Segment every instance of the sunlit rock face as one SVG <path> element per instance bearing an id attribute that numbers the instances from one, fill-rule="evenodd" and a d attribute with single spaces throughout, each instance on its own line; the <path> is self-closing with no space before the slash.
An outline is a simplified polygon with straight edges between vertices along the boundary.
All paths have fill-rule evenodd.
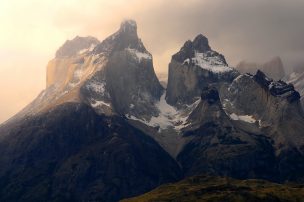
<path id="1" fill-rule="evenodd" d="M 85 52 L 88 50 L 92 50 L 96 45 L 100 43 L 99 40 L 91 36 L 85 37 L 76 36 L 74 39 L 70 40 L 68 40 L 57 50 L 55 58 L 61 58 L 72 57 Z"/>
<path id="2" fill-rule="evenodd" d="M 261 70 L 253 74 L 241 74 L 226 63 L 224 56 L 212 50 L 206 37 L 199 35 L 192 41 L 187 41 L 181 49 L 173 55 L 169 67 L 169 77 L 167 91 L 160 85 L 153 68 L 152 54 L 147 51 L 137 34 L 137 25 L 132 19 L 122 22 L 119 30 L 99 43 L 91 37 L 78 37 L 64 44 L 58 51 L 55 58 L 48 64 L 47 79 L 47 88 L 28 106 L 10 121 L 0 126 L 0 201 L 116 201 L 146 192 L 162 184 L 179 180 L 184 176 L 207 174 L 245 178 L 260 178 L 280 182 L 291 181 L 304 183 L 304 124 L 304 116 L 300 104 L 300 95 L 291 84 L 269 78 Z"/>
<path id="3" fill-rule="evenodd" d="M 169 65 L 169 73 L 167 91 L 166 99 L 169 103 L 178 107 L 181 107 L 186 104 L 190 104 L 194 102 L 196 97 L 200 97 L 201 89 L 210 85 L 220 85 L 218 83 L 231 82 L 239 73 L 232 68 L 228 66 L 224 57 L 224 56 L 211 49 L 208 42 L 208 40 L 204 35 L 199 35 L 192 41 L 187 41 L 178 53 L 172 56 L 172 59 Z"/>
<path id="4" fill-rule="evenodd" d="M 67 85 L 73 78 L 75 71 L 81 72 L 76 68 L 85 62 L 84 53 L 86 53 L 93 50 L 94 48 L 99 42 L 96 38 L 90 37 L 80 37 L 78 36 L 71 40 L 66 41 L 57 51 L 54 59 L 50 61 L 47 67 L 47 74 L 46 76 L 47 82 L 46 86 L 48 87 L 52 85 L 62 86 L 63 85 Z M 79 74 L 75 76 L 80 76 Z"/>
<path id="5" fill-rule="evenodd" d="M 146 192 L 161 184 L 179 180 L 182 176 L 182 172 L 176 161 L 154 140 L 145 133 L 131 125 L 127 117 L 133 117 L 150 120 L 152 116 L 157 116 L 160 112 L 156 106 L 164 92 L 154 72 L 152 60 L 152 56 L 146 49 L 137 35 L 137 25 L 133 20 L 123 21 L 119 30 L 100 43 L 89 39 L 92 44 L 86 43 L 87 38 L 77 38 L 64 44 L 57 52 L 56 57 L 49 62 L 47 69 L 47 88 L 28 106 L 14 118 L 0 129 L 0 150 L 6 157 L 0 159 L 0 201 L 14 201 L 18 200 L 33 201 L 115 201 Z M 25 189 L 17 190 L 10 186 L 10 182 L 17 184 L 25 184 L 25 178 L 32 180 L 32 184 Z M 36 175 L 43 176 L 43 180 L 34 180 Z M 46 183 L 48 188 L 43 188 Z M 31 166 L 32 160 L 35 165 Z M 22 159 L 23 163 L 17 159 Z"/>
<path id="6" fill-rule="evenodd" d="M 56 53 L 56 57 L 48 63 L 46 79 L 47 79 L 46 88 L 39 96 L 36 100 L 25 109 L 23 114 L 29 111 L 34 114 L 47 110 L 53 107 L 66 102 L 83 102 L 94 108 L 97 112 L 109 114 L 115 113 L 125 115 L 124 114 L 148 117 L 159 112 L 154 108 L 154 103 L 158 101 L 163 92 L 163 88 L 160 84 L 156 76 L 153 68 L 152 55 L 147 51 L 137 33 L 137 25 L 135 21 L 131 20 L 127 20 L 122 22 L 119 30 L 101 42 L 93 37 L 77 37 L 64 43 Z"/>

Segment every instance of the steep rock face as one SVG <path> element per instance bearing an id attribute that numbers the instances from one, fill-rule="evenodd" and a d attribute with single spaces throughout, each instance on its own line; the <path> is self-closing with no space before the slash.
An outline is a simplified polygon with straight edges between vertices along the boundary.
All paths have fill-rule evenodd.
<path id="1" fill-rule="evenodd" d="M 216 88 L 205 88 L 202 93 L 200 102 L 190 115 L 188 119 L 189 125 L 183 129 L 183 136 L 191 139 L 183 148 L 177 157 L 184 170 L 185 174 L 190 176 L 205 173 L 216 175 L 231 176 L 237 178 L 260 178 L 282 182 L 288 180 L 300 182 L 304 180 L 303 175 L 304 144 L 303 131 L 304 116 L 299 103 L 299 93 L 295 91 L 292 86 L 281 81 L 274 81 L 261 72 L 257 72 L 255 76 L 249 75 L 241 75 L 234 79 L 230 85 L 222 85 L 218 92 Z"/>
<path id="2" fill-rule="evenodd" d="M 242 115 L 250 117 L 258 123 L 258 127 L 265 130 L 269 130 L 267 134 L 275 133 L 274 137 L 280 139 L 282 138 L 287 140 L 293 137 L 294 139 L 292 144 L 296 145 L 299 144 L 303 144 L 301 128 L 301 122 L 303 119 L 303 113 L 299 101 L 300 97 L 299 93 L 295 91 L 293 86 L 282 81 L 274 81 L 261 72 L 259 70 L 255 76 L 247 75 L 243 75 L 236 78 L 226 92 L 222 90 L 221 98 L 228 114 Z M 289 130 L 289 136 L 286 136 L 284 131 L 291 125 L 296 125 L 297 127 Z M 289 141 L 288 141 L 283 144 L 287 145 Z"/>
<path id="3" fill-rule="evenodd" d="M 111 103 L 115 109 L 120 114 L 126 114 L 138 117 L 154 115 L 158 113 L 153 104 L 158 101 L 163 92 L 163 89 L 156 76 L 153 67 L 152 56 L 145 48 L 143 44 L 137 35 L 137 27 L 135 22 L 129 20 L 122 23 L 120 28 L 117 32 L 106 39 L 94 49 L 94 54 L 103 54 L 107 56 L 108 60 L 103 72 L 104 76 L 105 87 L 111 98 Z M 88 81 L 86 85 L 89 85 L 90 81 Z"/>
<path id="4" fill-rule="evenodd" d="M 94 37 L 77 37 L 72 40 L 65 43 L 57 52 L 57 56 L 48 63 L 47 67 L 46 84 L 46 88 L 27 106 L 20 112 L 10 119 L 9 122 L 17 119 L 21 119 L 25 116 L 35 115 L 48 110 L 58 105 L 68 102 L 81 102 L 81 96 L 79 92 L 80 88 L 84 83 L 88 79 L 91 77 L 105 65 L 107 60 L 103 55 L 95 56 L 97 55 L 92 55 L 92 51 L 98 42 Z M 65 54 L 64 50 L 69 50 L 69 48 L 73 48 L 71 55 Z M 59 51 L 62 54 L 58 54 Z"/>
<path id="5" fill-rule="evenodd" d="M 284 79 L 289 83 L 293 84 L 296 90 L 300 93 L 301 97 L 301 99 L 302 109 L 304 106 L 304 70 L 303 68 L 299 68 L 299 69 L 294 70 L 294 72 L 293 72 Z"/>
<path id="6" fill-rule="evenodd" d="M 231 118 L 237 120 L 246 118 L 246 120 L 254 125 L 267 137 L 271 139 L 276 156 L 277 166 L 279 169 L 279 174 L 278 178 L 299 181 L 303 180 L 303 172 L 301 171 L 304 165 L 301 163 L 294 164 L 289 161 L 297 161 L 302 162 L 304 145 L 303 130 L 304 115 L 299 102 L 300 97 L 298 92 L 296 92 L 292 86 L 281 81 L 277 82 L 273 81 L 260 72 L 257 72 L 256 76 L 246 75 L 241 76 L 234 80 L 229 89 L 227 94 L 223 93 L 222 100 L 224 100 L 226 112 Z M 297 170 L 296 172 L 292 172 L 291 170 Z"/>
<path id="7" fill-rule="evenodd" d="M 240 71 L 240 72 L 244 74 L 247 73 L 253 74 L 259 69 L 265 73 L 268 76 L 274 79 L 275 80 L 279 80 L 284 78 L 286 74 L 285 73 L 284 67 L 282 61 L 280 57 L 276 57 L 268 61 L 263 64 L 259 64 L 250 62 L 242 61 L 236 66 L 236 69 Z"/>
<path id="8" fill-rule="evenodd" d="M 13 118 L 21 118 L 30 114 L 33 115 L 43 112 L 66 102 L 72 102 L 85 103 L 91 106 L 99 113 L 104 113 L 110 115 L 114 113 L 122 115 L 127 114 L 131 116 L 150 118 L 151 114 L 156 115 L 159 113 L 154 105 L 158 101 L 163 93 L 163 88 L 160 84 L 155 74 L 153 67 L 152 56 L 146 49 L 137 34 L 137 26 L 135 21 L 131 20 L 127 20 L 122 23 L 118 31 L 104 40 L 100 43 L 94 37 L 77 37 L 70 41 L 68 41 L 58 50 L 54 59 L 49 62 L 47 69 L 47 87 L 34 101 Z"/>
<path id="9" fill-rule="evenodd" d="M 136 50 L 140 53 L 148 53 L 142 42 L 138 37 L 137 32 L 137 25 L 135 21 L 131 20 L 126 20 L 121 23 L 120 28 L 118 31 L 107 38 L 94 49 L 94 54 L 106 53 L 110 55 L 110 54 L 115 52 L 117 51 L 121 51 L 129 48 L 130 49 Z"/>
<path id="10" fill-rule="evenodd" d="M 57 58 L 53 66 L 65 72 L 62 77 L 53 76 L 47 88 L 24 110 L 19 114 L 19 119 L 14 119 L 0 128 L 0 199 L 4 201 L 28 200 L 33 201 L 114 201 L 145 192 L 161 184 L 179 179 L 184 174 L 188 176 L 205 173 L 243 178 L 262 178 L 281 182 L 290 180 L 304 182 L 304 163 L 303 112 L 299 105 L 300 96 L 293 86 L 281 81 L 275 81 L 269 78 L 262 72 L 258 71 L 256 75 L 241 75 L 227 64 L 224 57 L 210 48 L 207 38 L 201 35 L 197 36 L 194 41 L 187 41 L 182 49 L 173 56 L 169 68 L 169 77 L 167 93 L 162 88 L 154 73 L 151 54 L 147 51 L 137 35 L 137 27 L 135 21 L 129 20 L 122 23 L 118 31 L 100 43 L 70 56 L 63 54 Z"/>
<path id="11" fill-rule="evenodd" d="M 78 36 L 71 40 L 66 41 L 57 51 L 54 59 L 50 61 L 47 67 L 47 87 L 54 85 L 63 85 L 68 83 L 72 78 L 74 72 L 76 71 L 77 65 L 84 62 L 83 58 L 79 56 L 88 51 L 92 51 L 97 44 L 100 43 L 96 38 L 92 37 L 80 37 Z"/>
<path id="12" fill-rule="evenodd" d="M 201 93 L 201 89 L 210 85 L 218 85 L 222 82 L 230 82 L 239 74 L 235 70 L 227 65 L 224 56 L 212 50 L 209 45 L 207 38 L 202 35 L 198 35 L 193 41 L 187 41 L 178 53 L 172 56 L 172 59 L 169 65 L 169 73 L 167 91 L 166 99 L 169 104 L 176 105 L 177 107 L 181 107 L 186 104 L 192 104 Z"/>
<path id="13" fill-rule="evenodd" d="M 134 196 L 150 190 L 163 183 L 175 181 L 181 178 L 181 171 L 175 162 L 155 141 L 130 125 L 124 120 L 115 116 L 109 117 L 97 115 L 92 108 L 83 104 L 71 103 L 66 103 L 47 112 L 15 124 L 10 131 L 10 135 L 1 139 L 0 146 L 1 155 L 0 160 L 0 201 L 117 201 L 123 198 Z"/>
<path id="14" fill-rule="evenodd" d="M 297 101 L 300 99 L 300 95 L 299 92 L 297 92 L 292 84 L 288 84 L 285 82 L 281 80 L 277 81 L 274 81 L 266 76 L 264 73 L 258 70 L 255 76 L 253 77 L 255 81 L 259 84 L 264 88 L 269 89 L 270 92 L 273 96 L 278 97 L 286 98 L 290 104 L 291 103 Z"/>
<path id="15" fill-rule="evenodd" d="M 177 158 L 181 165 L 186 175 L 190 176 L 204 173 L 208 173 L 214 175 L 230 176 L 238 178 L 265 178 L 272 179 L 275 174 L 275 170 L 274 151 L 269 140 L 260 133 L 253 133 L 247 132 L 242 129 L 227 115 L 222 106 L 218 91 L 214 88 L 205 88 L 202 93 L 201 102 L 191 114 L 189 118 L 192 125 L 184 130 L 183 136 L 188 137 L 192 137 L 191 141 L 187 143 L 179 154 Z"/>
<path id="16" fill-rule="evenodd" d="M 56 54 L 56 58 L 57 58 L 71 57 L 83 52 L 87 49 L 93 49 L 99 42 L 100 44 L 99 40 L 91 36 L 85 37 L 76 36 L 73 40 L 68 40 L 57 50 Z"/>
<path id="17" fill-rule="evenodd" d="M 48 64 L 47 88 L 29 105 L 8 122 L 0 127 L 0 149 L 3 155 L 0 159 L 0 179 L 1 201 L 14 201 L 19 200 L 36 201 L 116 201 L 122 198 L 133 196 L 147 191 L 163 183 L 177 180 L 181 178 L 182 174 L 178 165 L 158 143 L 144 133 L 131 126 L 125 116 L 150 118 L 160 113 L 156 105 L 160 100 L 163 90 L 154 72 L 151 54 L 147 51 L 138 37 L 136 23 L 130 20 L 122 23 L 118 31 L 100 43 L 88 46 L 86 39 L 77 37 L 63 45 L 58 51 L 55 58 Z"/>

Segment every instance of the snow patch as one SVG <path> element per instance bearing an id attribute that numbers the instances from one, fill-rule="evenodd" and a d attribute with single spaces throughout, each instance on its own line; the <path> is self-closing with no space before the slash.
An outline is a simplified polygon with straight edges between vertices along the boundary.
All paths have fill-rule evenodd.
<path id="1" fill-rule="evenodd" d="M 111 105 L 110 104 L 105 102 L 101 100 L 96 100 L 92 99 L 91 101 L 91 105 L 93 108 L 97 108 L 103 106 L 111 107 Z"/>
<path id="2" fill-rule="evenodd" d="M 183 62 L 183 66 L 185 64 L 187 64 L 189 65 L 190 63 L 190 59 L 189 58 L 187 59 Z"/>
<path id="3" fill-rule="evenodd" d="M 187 121 L 189 114 L 182 110 L 178 110 L 166 102 L 165 97 L 165 92 L 161 97 L 159 102 L 155 105 L 159 112 L 159 116 L 152 116 L 150 120 L 146 120 L 140 119 L 134 116 L 130 115 L 127 114 L 126 117 L 133 120 L 139 121 L 149 126 L 154 127 L 159 127 L 159 132 L 166 129 L 171 128 L 175 129 L 177 131 L 181 130 L 181 129 L 186 127 L 188 125 Z M 188 106 L 188 110 L 190 108 L 194 108 L 199 104 L 200 100 L 200 97 L 198 100 L 191 105 Z"/>
<path id="4" fill-rule="evenodd" d="M 255 118 L 251 115 L 237 115 L 234 113 L 233 113 L 229 115 L 232 120 L 237 120 L 246 122 L 250 123 L 254 123 L 258 120 L 254 119 Z"/>
<path id="5" fill-rule="evenodd" d="M 88 89 L 96 93 L 103 95 L 105 91 L 105 82 L 99 82 L 93 81 L 91 82 L 87 85 L 87 87 Z"/>
<path id="6" fill-rule="evenodd" d="M 204 69 L 214 73 L 223 73 L 228 72 L 233 70 L 232 68 L 226 65 L 218 55 L 214 56 L 207 55 L 206 53 L 200 53 L 196 52 L 195 55 L 195 57 L 191 59 L 192 63 Z M 184 62 L 184 63 L 187 62 L 188 59 L 187 58 Z"/>
<path id="7" fill-rule="evenodd" d="M 237 82 L 245 75 L 240 74 L 242 75 L 237 76 L 233 81 L 233 82 Z"/>
<path id="8" fill-rule="evenodd" d="M 135 49 L 127 48 L 126 50 L 130 52 L 135 59 L 139 62 L 144 59 L 149 60 L 153 59 L 152 58 L 152 57 L 149 53 L 139 52 L 139 51 Z"/>

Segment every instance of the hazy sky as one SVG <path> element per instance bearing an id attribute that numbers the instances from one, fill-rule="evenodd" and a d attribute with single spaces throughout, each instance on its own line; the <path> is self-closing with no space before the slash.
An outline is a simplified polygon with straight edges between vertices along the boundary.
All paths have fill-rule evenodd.
<path id="1" fill-rule="evenodd" d="M 281 56 L 285 66 L 290 68 L 294 65 L 304 61 L 304 0 L 298 0 L 165 0 L 53 0 L 0 0 L 0 119 L 0 123 L 17 112 L 34 98 L 45 87 L 45 70 L 47 62 L 53 57 L 56 50 L 67 39 L 71 39 L 78 35 L 82 36 L 93 35 L 101 40 L 118 29 L 121 20 L 131 18 L 137 21 L 139 34 L 148 50 L 153 54 L 156 71 L 167 71 L 167 65 L 172 54 L 178 51 L 182 44 L 188 39 L 193 39 L 197 34 L 202 33 L 208 37 L 212 48 L 224 54 L 230 65 L 235 65 L 241 60 L 262 62 L 274 56 Z"/>

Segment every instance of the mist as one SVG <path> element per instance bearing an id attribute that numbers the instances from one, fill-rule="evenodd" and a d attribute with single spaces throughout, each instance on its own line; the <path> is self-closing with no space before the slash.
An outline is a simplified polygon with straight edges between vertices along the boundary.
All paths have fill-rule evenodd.
<path id="1" fill-rule="evenodd" d="M 235 0 L 190 0 L 186 2 L 181 0 L 148 0 L 144 1 L 134 0 L 118 0 L 114 2 L 105 0 L 81 0 L 75 1 L 69 0 L 65 1 L 53 0 L 40 1 L 36 0 L 27 0 L 21 1 L 13 0 L 0 2 L 0 60 L 0 123 L 4 121 L 20 110 L 36 97 L 45 86 L 45 70 L 47 62 L 54 57 L 55 51 L 68 39 L 72 39 L 77 35 L 84 36 L 91 35 L 101 40 L 117 30 L 122 20 L 130 18 L 137 20 L 139 34 L 148 50 L 153 54 L 154 67 L 157 72 L 166 72 L 172 54 L 178 51 L 185 41 L 193 38 L 200 33 L 208 37 L 211 47 L 215 50 L 225 55 L 227 62 L 234 67 L 239 61 L 244 60 L 262 63 L 275 56 L 280 56 L 288 73 L 294 68 L 304 64 L 304 23 L 304 1 L 298 0 L 285 1 L 281 0 L 257 0 L 253 1 Z"/>

